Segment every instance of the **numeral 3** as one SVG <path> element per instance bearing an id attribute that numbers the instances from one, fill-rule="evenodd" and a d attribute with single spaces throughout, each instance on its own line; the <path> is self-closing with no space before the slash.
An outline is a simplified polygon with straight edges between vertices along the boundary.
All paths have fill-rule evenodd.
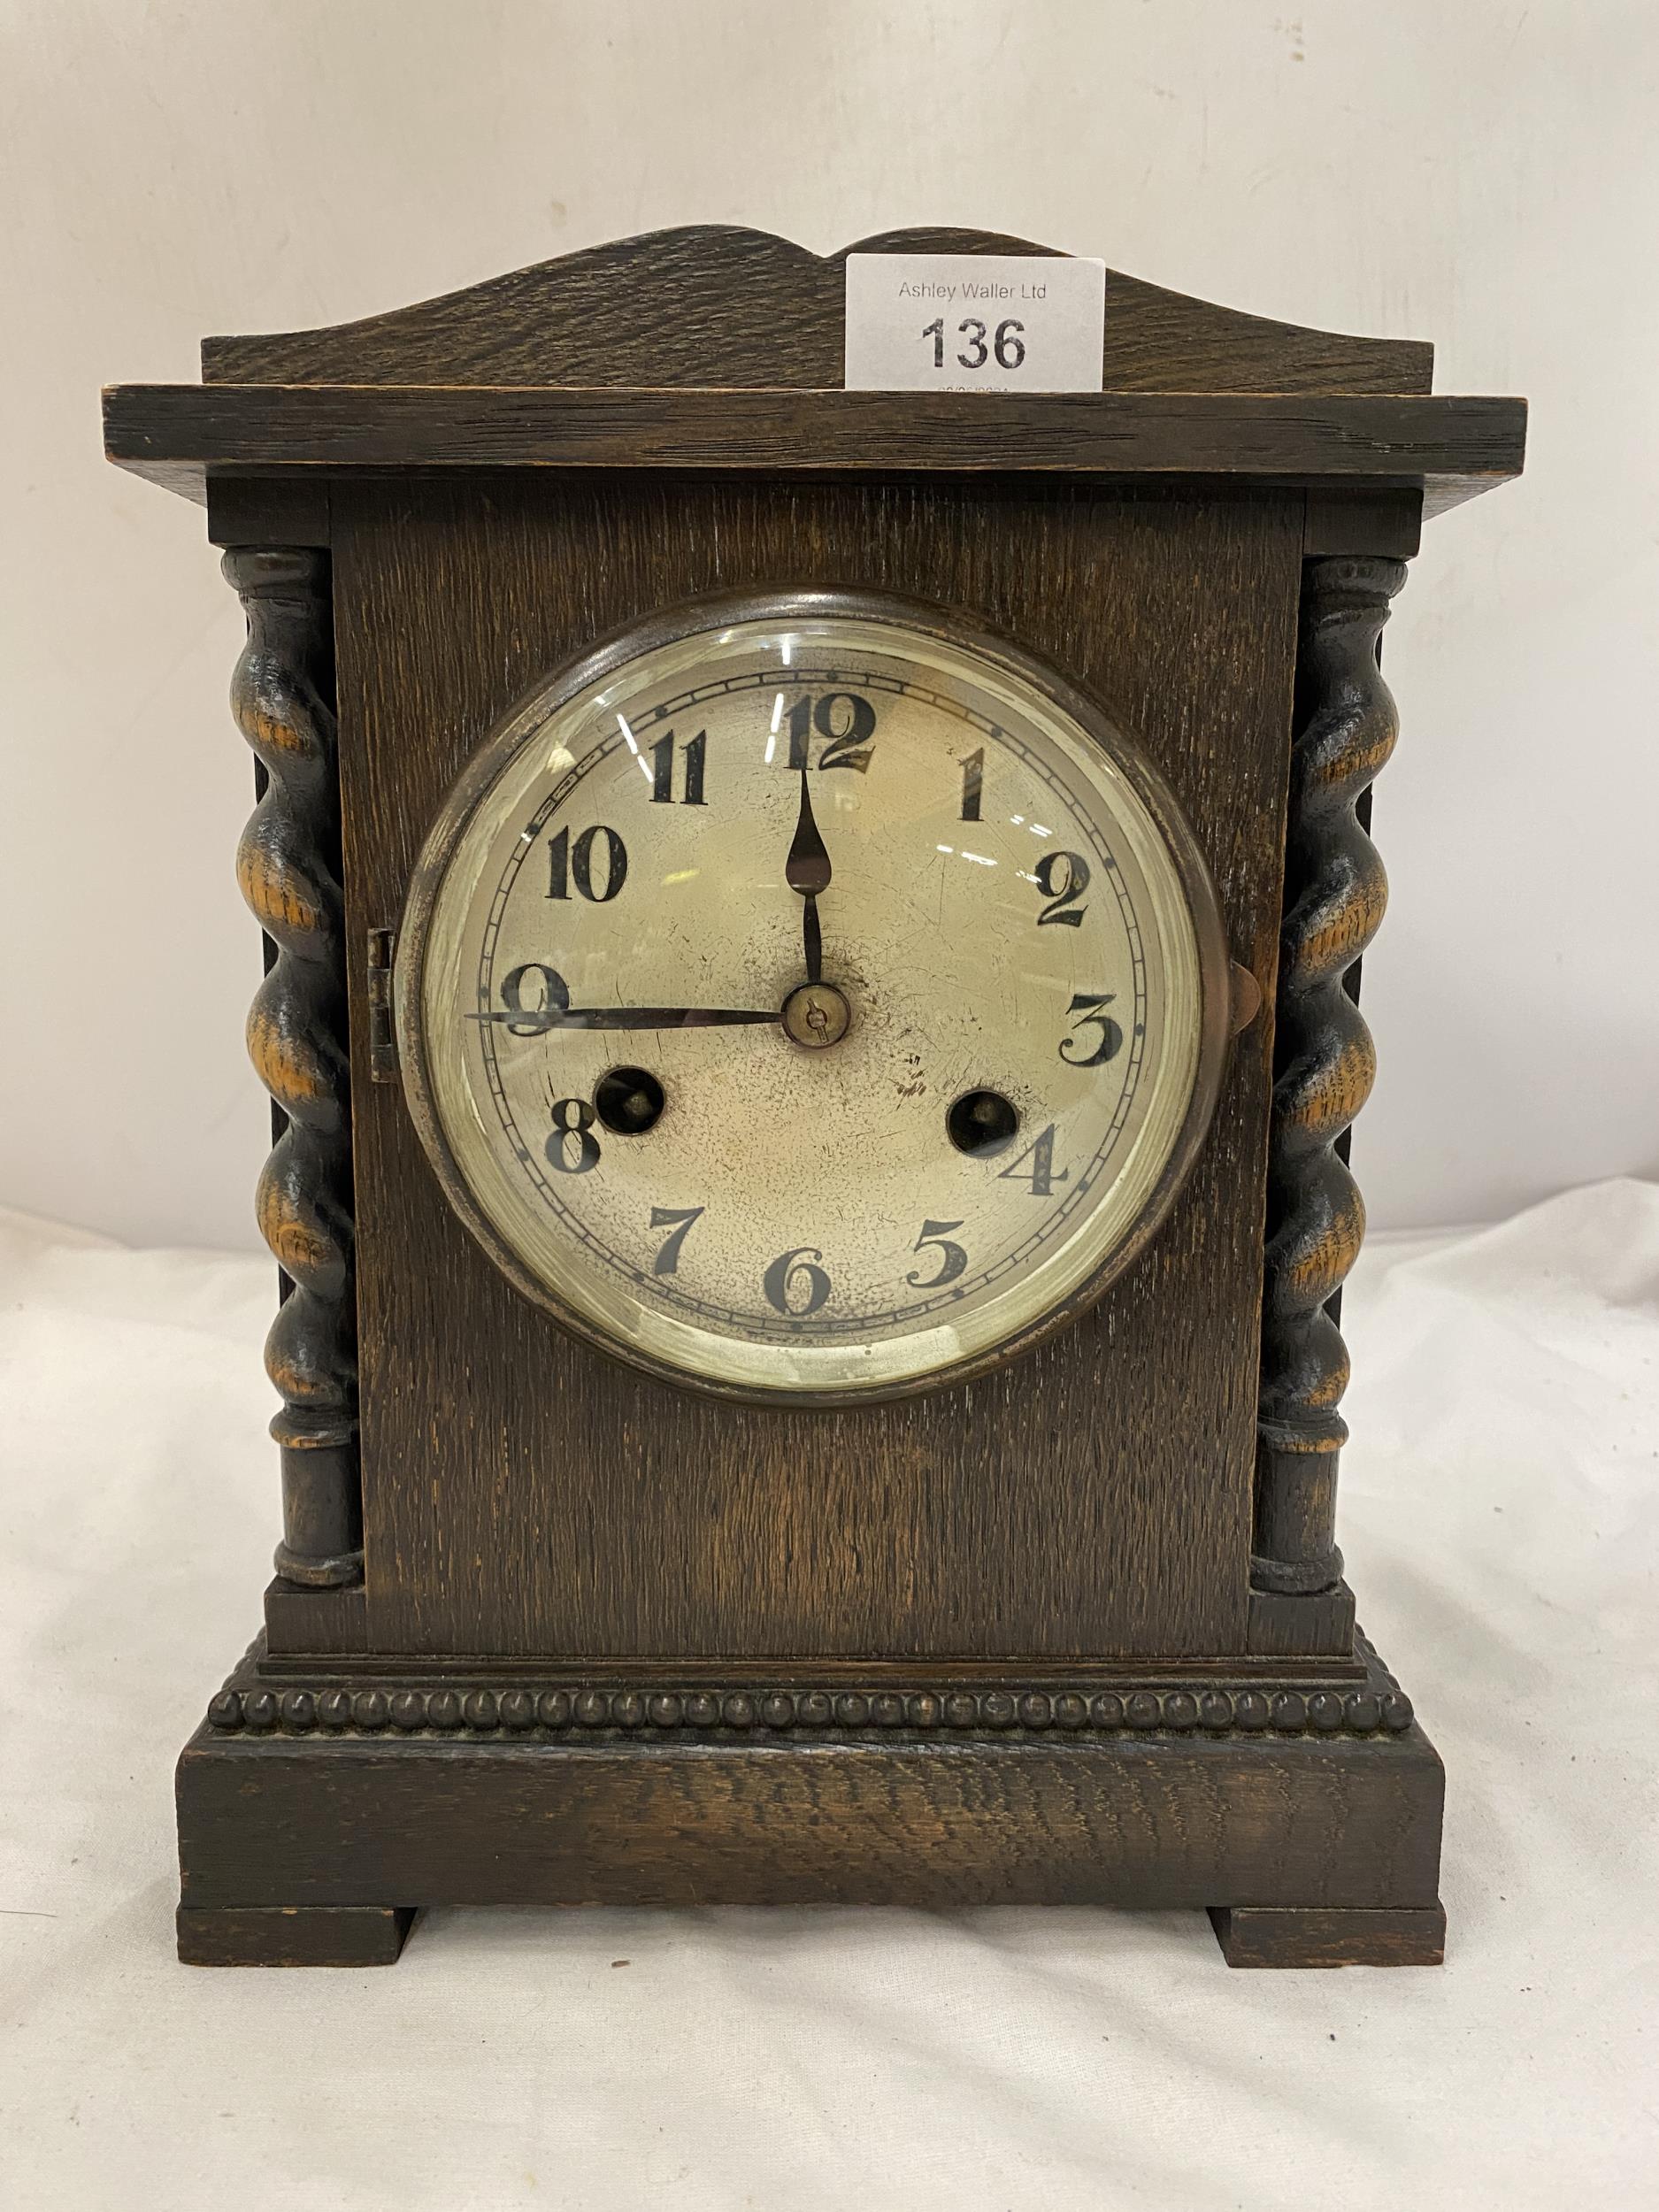
<path id="1" fill-rule="evenodd" d="M 1058 1048 L 1058 1057 L 1079 1067 L 1093 1067 L 1111 1061 L 1122 1048 L 1124 1033 L 1117 1020 L 1099 1010 L 1115 1001 L 1115 994 L 1075 995 L 1067 1011 L 1076 1018 L 1072 1023 L 1073 1033 L 1093 1027 L 1099 1029 L 1099 1042 L 1087 1055 L 1071 1049 L 1075 1036 L 1063 1038 Z"/>

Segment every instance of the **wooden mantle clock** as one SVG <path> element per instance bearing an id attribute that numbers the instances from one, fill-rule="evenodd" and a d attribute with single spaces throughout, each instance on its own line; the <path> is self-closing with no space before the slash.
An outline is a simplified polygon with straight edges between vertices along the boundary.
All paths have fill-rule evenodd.
<path id="1" fill-rule="evenodd" d="M 1333 1529 L 1346 1358 L 1337 1302 L 1363 1231 L 1347 1136 L 1373 1071 L 1354 983 L 1385 901 L 1367 796 L 1396 734 L 1377 645 L 1422 519 L 1518 472 L 1523 404 L 1429 396 L 1431 349 L 1260 321 L 1106 273 L 1102 391 L 919 393 L 842 389 L 843 263 L 744 229 L 691 228 L 579 254 L 337 329 L 207 341 L 200 387 L 114 387 L 104 398 L 110 457 L 200 501 L 250 626 L 233 696 L 259 786 L 239 866 L 268 949 L 249 1033 L 277 1129 L 257 1202 L 283 1291 L 269 1341 L 284 1521 L 263 1628 L 181 1757 L 180 1955 L 204 1963 L 388 1962 L 423 1904 L 1080 1903 L 1206 1908 L 1234 1965 L 1438 1960 L 1441 1765 L 1356 1620 Z M 868 241 L 861 253 L 1041 255 L 989 234 L 923 230 Z"/>

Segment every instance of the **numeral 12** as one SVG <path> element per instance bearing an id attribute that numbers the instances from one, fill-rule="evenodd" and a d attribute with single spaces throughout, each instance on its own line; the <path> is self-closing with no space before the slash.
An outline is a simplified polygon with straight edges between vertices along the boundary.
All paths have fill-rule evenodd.
<path id="1" fill-rule="evenodd" d="M 824 694 L 815 700 L 808 695 L 792 703 L 787 718 L 788 742 L 787 765 L 793 773 L 810 768 L 810 741 L 814 733 L 826 741 L 817 764 L 818 771 L 846 769 L 865 773 L 870 766 L 877 720 L 875 707 L 868 698 L 849 691 Z"/>

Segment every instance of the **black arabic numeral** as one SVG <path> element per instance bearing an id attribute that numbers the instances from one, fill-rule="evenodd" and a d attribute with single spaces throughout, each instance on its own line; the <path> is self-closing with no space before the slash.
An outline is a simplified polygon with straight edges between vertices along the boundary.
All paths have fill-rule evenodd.
<path id="1" fill-rule="evenodd" d="M 544 1035 L 570 1008 L 570 993 L 563 977 L 545 964 L 531 963 L 514 967 L 503 979 L 499 990 L 503 1009 L 511 1016 L 522 1018 L 506 1022 L 507 1033 L 517 1036 Z M 525 1004 L 523 995 L 526 979 L 532 976 L 541 978 L 541 1001 L 540 1006 Z"/>
<path id="2" fill-rule="evenodd" d="M 1072 1032 L 1077 1033 L 1093 1026 L 1100 1030 L 1099 1042 L 1093 1051 L 1086 1055 L 1070 1049 L 1074 1041 L 1072 1034 L 1062 1039 L 1058 1048 L 1058 1056 L 1073 1065 L 1085 1068 L 1100 1065 L 1112 1060 L 1123 1048 L 1124 1033 L 1118 1021 L 1099 1010 L 1113 1002 L 1116 994 L 1073 995 L 1067 1012 L 1073 1017 Z"/>
<path id="3" fill-rule="evenodd" d="M 824 1256 L 819 1248 L 802 1247 L 782 1253 L 768 1266 L 762 1282 L 768 1301 L 780 1316 L 793 1319 L 805 1319 L 818 1311 L 828 1299 L 833 1285 L 819 1263 Z M 789 1300 L 798 1286 L 803 1284 L 807 1293 L 805 1304 L 792 1306 Z"/>
<path id="4" fill-rule="evenodd" d="M 568 827 L 560 830 L 549 847 L 549 899 L 568 899 L 572 882 L 581 897 L 592 902 L 608 902 L 619 894 L 627 874 L 628 857 L 623 840 L 610 826 L 597 825 L 584 831 L 572 842 Z M 594 861 L 597 841 L 603 841 L 603 887 L 595 887 Z"/>
<path id="5" fill-rule="evenodd" d="M 703 780 L 706 749 L 706 733 L 700 732 L 687 745 L 686 757 L 683 802 L 689 806 L 704 804 Z"/>
<path id="6" fill-rule="evenodd" d="M 1044 898 L 1050 902 L 1037 917 L 1038 926 L 1050 924 L 1079 927 L 1087 907 L 1076 904 L 1090 881 L 1090 868 L 1082 856 L 1071 851 L 1057 850 L 1045 853 L 1034 867 L 1034 879 Z"/>
<path id="7" fill-rule="evenodd" d="M 968 318 L 956 326 L 956 335 L 967 339 L 969 349 L 956 355 L 958 364 L 965 369 L 977 370 L 985 367 L 994 350 L 997 365 L 1007 372 L 1021 367 L 1026 357 L 1023 323 L 1011 318 L 998 323 L 991 347 L 987 344 L 987 325 L 977 318 Z M 925 328 L 922 335 L 934 340 L 934 368 L 942 368 L 944 337 L 942 318 Z"/>
<path id="8" fill-rule="evenodd" d="M 931 1291 L 956 1280 L 966 1270 L 969 1256 L 963 1246 L 952 1240 L 947 1233 L 962 1228 L 962 1220 L 926 1220 L 912 1251 L 918 1254 L 930 1246 L 937 1249 L 941 1262 L 938 1273 L 925 1279 L 918 1271 L 911 1271 L 905 1279 L 910 1286 Z"/>
<path id="9" fill-rule="evenodd" d="M 590 827 L 575 841 L 571 852 L 571 876 L 580 896 L 593 902 L 607 902 L 615 898 L 623 887 L 627 871 L 627 854 L 622 838 L 607 825 Z M 604 841 L 603 887 L 595 889 L 593 864 L 595 840 Z"/>
<path id="10" fill-rule="evenodd" d="M 806 771 L 810 764 L 810 741 L 811 731 L 812 702 L 810 695 L 804 695 L 791 704 L 788 716 L 788 749 L 787 764 L 792 774 Z"/>
<path id="11" fill-rule="evenodd" d="M 817 764 L 820 772 L 844 768 L 864 773 L 869 768 L 877 718 L 872 702 L 859 695 L 843 692 L 823 695 L 818 701 L 813 719 L 818 733 L 827 741 Z M 837 708 L 846 708 L 846 727 L 837 730 Z"/>
<path id="12" fill-rule="evenodd" d="M 652 1206 L 649 1225 L 653 1228 L 669 1228 L 671 1232 L 663 1243 L 653 1263 L 653 1276 L 662 1277 L 677 1273 L 680 1255 L 688 1231 L 706 1209 L 701 1206 L 684 1209 L 673 1209 Z"/>
<path id="13" fill-rule="evenodd" d="M 877 720 L 875 707 L 868 698 L 848 691 L 821 694 L 815 701 L 808 694 L 792 703 L 788 716 L 789 746 L 786 763 L 791 772 L 799 772 L 810 766 L 810 738 L 814 733 L 826 741 L 816 765 L 819 771 L 851 770 L 864 773 L 869 769 Z"/>
<path id="14" fill-rule="evenodd" d="M 549 1164 L 557 1171 L 570 1175 L 589 1171 L 602 1157 L 600 1146 L 591 1133 L 595 1111 L 587 1101 L 572 1097 L 555 1101 L 551 1108 L 552 1129 L 544 1148 Z M 576 1157 L 569 1156 L 568 1147 L 572 1138 L 576 1141 Z"/>
<path id="15" fill-rule="evenodd" d="M 999 1179 L 1011 1179 L 1030 1183 L 1033 1196 L 1045 1199 L 1051 1195 L 1054 1183 L 1069 1181 L 1069 1171 L 1053 1169 L 1055 1125 L 1050 1123 L 1038 1136 L 999 1176 Z M 1022 1164 L 1028 1161 L 1032 1164 L 1027 1172 L 1020 1172 Z"/>
<path id="16" fill-rule="evenodd" d="M 987 326 L 981 319 L 970 318 L 958 325 L 958 334 L 969 337 L 970 352 L 959 352 L 956 358 L 964 368 L 975 369 L 984 366 L 989 356 L 987 342 Z"/>
<path id="17" fill-rule="evenodd" d="M 933 342 L 933 368 L 941 369 L 944 362 L 943 341 L 944 335 L 943 320 L 941 316 L 926 327 L 921 334 L 925 338 L 932 338 Z"/>
<path id="18" fill-rule="evenodd" d="M 651 746 L 653 774 L 652 803 L 672 804 L 675 743 L 674 733 L 671 731 Z M 706 732 L 700 732 L 686 746 L 683 803 L 688 805 L 704 805 L 704 772 L 706 750 Z"/>
<path id="19" fill-rule="evenodd" d="M 979 748 L 962 761 L 963 784 L 960 818 L 964 821 L 980 821 L 983 787 L 984 749 Z"/>

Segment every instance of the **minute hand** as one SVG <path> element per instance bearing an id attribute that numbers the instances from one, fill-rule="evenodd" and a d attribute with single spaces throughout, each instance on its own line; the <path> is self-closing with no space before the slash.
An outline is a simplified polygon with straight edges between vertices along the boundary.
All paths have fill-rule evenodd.
<path id="1" fill-rule="evenodd" d="M 596 1031 L 646 1031 L 660 1029 L 776 1024 L 781 1018 L 777 1010 L 672 1007 L 626 1007 L 584 1009 L 547 1007 L 518 1010 L 503 1010 L 470 1015 L 472 1019 L 504 1025 L 519 1035 L 542 1034 L 558 1029 Z"/>

